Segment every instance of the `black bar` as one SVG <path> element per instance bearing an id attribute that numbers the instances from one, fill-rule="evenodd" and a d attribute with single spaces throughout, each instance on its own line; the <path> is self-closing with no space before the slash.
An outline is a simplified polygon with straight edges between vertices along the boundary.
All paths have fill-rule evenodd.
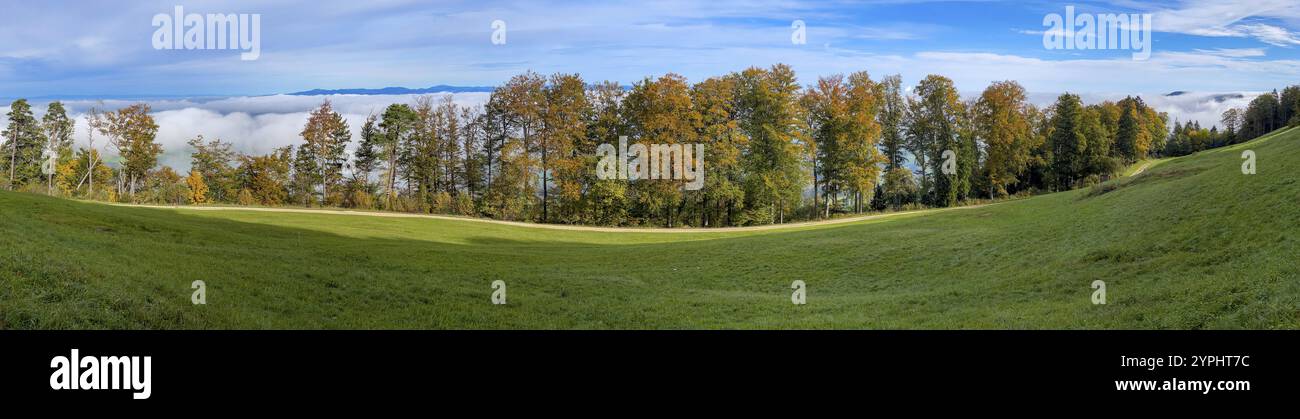
<path id="1" fill-rule="evenodd" d="M 1289 398 L 1297 391 L 1295 344 L 1300 332 L 1256 331 L 678 331 L 126 331 L 0 331 L 0 355 L 5 398 L 23 403 L 100 403 L 138 407 L 186 405 L 198 398 L 246 403 L 375 402 L 418 403 L 434 393 L 441 400 L 490 400 L 494 398 L 603 397 L 629 401 L 668 391 L 685 395 L 712 394 L 720 389 L 758 397 L 790 395 L 894 397 L 916 395 L 969 398 L 1027 398 L 1065 402 L 1089 398 L 1223 402 Z M 132 390 L 52 390 L 50 384 L 53 357 L 68 356 L 75 347 L 81 356 L 151 356 L 150 398 L 135 401 Z M 1116 391 L 1116 380 L 1174 380 L 1249 381 L 1249 391 Z M 1216 366 L 1121 367 L 1122 357 L 1147 360 L 1182 356 L 1188 365 L 1194 356 L 1215 356 Z"/>

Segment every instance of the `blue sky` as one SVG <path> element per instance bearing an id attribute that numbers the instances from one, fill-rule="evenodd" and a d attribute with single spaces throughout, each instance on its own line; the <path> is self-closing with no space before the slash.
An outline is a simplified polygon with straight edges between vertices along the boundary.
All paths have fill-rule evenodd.
<path id="1" fill-rule="evenodd" d="M 49 97 L 70 98 L 269 94 L 321 88 L 452 85 L 494 85 L 528 69 L 542 73 L 577 72 L 590 81 L 613 80 L 628 84 L 647 76 L 676 72 L 695 80 L 736 70 L 782 62 L 793 66 L 806 84 L 823 75 L 865 70 L 874 75 L 900 73 L 909 84 L 930 73 L 946 74 L 964 91 L 979 91 L 991 81 L 1014 78 L 1032 92 L 1161 93 L 1172 91 L 1260 91 L 1300 82 L 1300 2 L 1223 0 L 1059 2 L 1049 1 L 737 1 L 725 0 L 656 2 L 496 1 L 169 1 L 84 1 L 10 2 L 0 20 L 7 36 L 0 37 L 0 97 Z M 1043 46 L 1044 14 L 1064 12 L 1067 4 L 1082 12 L 1151 13 L 1156 31 L 1150 60 L 1132 61 L 1128 51 L 1048 50 Z M 177 4 L 188 13 L 256 13 L 261 15 L 261 56 L 255 61 L 240 61 L 237 51 L 154 50 L 152 16 L 171 12 Z M 794 46 L 790 41 L 793 20 L 807 23 L 807 44 Z M 507 23 L 507 44 L 492 45 L 492 20 Z"/>
<path id="2" fill-rule="evenodd" d="M 239 152 L 261 154 L 297 142 L 308 112 L 325 98 L 276 94 L 314 89 L 495 85 L 529 69 L 540 73 L 577 72 L 590 82 L 612 80 L 625 84 L 674 71 L 694 81 L 750 67 L 784 63 L 793 66 L 805 85 L 821 76 L 865 70 L 875 78 L 897 73 L 911 86 L 929 73 L 950 76 L 965 97 L 973 97 L 993 81 L 1013 79 L 1025 86 L 1032 102 L 1045 106 L 1064 90 L 1080 94 L 1090 103 L 1139 94 L 1156 109 L 1182 121 L 1196 120 L 1209 127 L 1225 109 L 1243 106 L 1257 94 L 1300 81 L 1300 2 L 1223 0 L 1059 2 L 1043 1 L 754 1 L 720 0 L 651 2 L 501 1 L 316 0 L 308 1 L 53 1 L 8 1 L 0 15 L 0 123 L 10 98 L 30 97 L 39 117 L 50 100 L 63 100 L 77 119 L 77 143 L 86 144 L 84 110 L 101 102 L 108 110 L 142 100 L 152 106 L 164 152 L 161 162 L 183 171 L 190 165 L 187 141 L 199 135 L 231 142 Z M 1152 13 L 1154 46 L 1149 60 L 1133 61 L 1131 51 L 1049 50 L 1043 46 L 1044 16 L 1063 13 L 1069 4 L 1082 13 Z M 261 14 L 260 58 L 247 62 L 232 50 L 158 50 L 153 47 L 154 15 L 171 13 L 178 4 L 188 13 Z M 369 115 L 392 103 L 410 103 L 412 95 L 334 96 L 330 98 L 355 132 Z M 791 44 L 792 21 L 806 23 L 806 45 Z M 506 22 L 506 44 L 492 44 L 492 21 Z M 454 94 L 461 105 L 483 104 L 487 93 Z M 1175 90 L 1193 94 L 1165 96 Z"/>

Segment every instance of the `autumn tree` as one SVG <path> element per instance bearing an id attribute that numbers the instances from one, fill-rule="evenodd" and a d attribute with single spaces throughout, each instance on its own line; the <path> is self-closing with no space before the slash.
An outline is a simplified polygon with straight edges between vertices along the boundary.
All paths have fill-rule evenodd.
<path id="1" fill-rule="evenodd" d="M 563 210 L 566 222 L 574 222 L 579 215 L 583 194 L 583 173 L 593 166 L 584 165 L 584 160 L 579 158 L 577 147 L 586 135 L 586 118 L 591 109 L 586 92 L 586 84 L 578 74 L 556 74 L 551 76 L 543 90 L 543 102 L 541 113 L 542 126 L 537 144 L 540 157 L 542 184 L 542 222 L 551 220 L 549 203 L 552 199 L 550 190 L 554 184 L 559 196 L 558 202 Z"/>
<path id="2" fill-rule="evenodd" d="M 647 78 L 635 84 L 627 96 L 624 103 L 630 141 L 647 145 L 667 145 L 668 147 L 652 147 L 645 150 L 659 160 L 662 167 L 656 167 L 651 159 L 650 174 L 661 173 L 666 176 L 671 165 L 670 158 L 681 159 L 685 154 L 678 154 L 674 158 L 662 149 L 682 151 L 684 147 L 696 143 L 701 116 L 692 108 L 690 88 L 684 77 L 671 73 L 655 79 Z M 662 180 L 640 181 L 631 185 L 640 215 L 648 219 L 662 220 L 663 224 L 670 227 L 674 225 L 684 197 L 682 189 L 687 180 L 659 178 Z M 676 145 L 681 148 L 670 147 Z"/>
<path id="3" fill-rule="evenodd" d="M 186 142 L 193 150 L 191 154 L 191 171 L 198 172 L 205 182 L 207 194 L 205 202 L 233 202 L 240 188 L 237 178 L 237 171 L 234 166 L 238 159 L 238 155 L 233 149 L 233 144 L 216 139 L 206 141 L 201 134 Z"/>
<path id="4" fill-rule="evenodd" d="M 162 146 L 155 141 L 158 126 L 150 114 L 150 105 L 140 103 L 105 114 L 106 123 L 101 132 L 109 139 L 110 145 L 114 147 L 122 160 L 122 178 L 126 180 L 126 185 L 119 187 L 119 194 L 125 192 L 134 196 L 138 184 L 157 163 L 158 156 L 163 152 Z"/>
<path id="5" fill-rule="evenodd" d="M 346 161 L 346 148 L 351 139 L 349 127 L 343 116 L 334 110 L 329 100 L 325 100 L 319 107 L 312 111 L 300 135 L 305 142 L 306 154 L 314 160 L 311 165 L 316 171 L 314 182 L 319 185 L 322 205 L 328 202 L 339 202 L 338 198 L 331 198 L 331 193 L 342 180 L 343 167 Z"/>
<path id="6" fill-rule="evenodd" d="M 701 208 L 699 226 L 735 225 L 736 221 L 736 212 L 745 210 L 744 171 L 742 165 L 742 156 L 746 154 L 749 138 L 740 130 L 737 86 L 738 74 L 731 75 L 706 79 L 692 87 L 692 106 L 700 117 L 698 139 L 706 144 L 704 157 L 706 164 L 705 184 L 699 195 Z"/>
<path id="7" fill-rule="evenodd" d="M 92 199 L 96 198 L 94 192 L 95 186 L 99 185 L 101 191 L 107 190 L 113 171 L 104 163 L 97 150 L 83 148 L 74 154 L 74 158 L 60 165 L 56 177 L 56 183 L 61 190 L 68 194 L 79 192 L 84 185 L 88 190 L 86 196 Z"/>
<path id="8" fill-rule="evenodd" d="M 969 190 L 970 168 L 975 162 L 960 157 L 970 153 L 958 132 L 966 111 L 951 80 L 941 76 L 931 75 L 921 81 L 914 90 L 917 98 L 909 105 L 908 130 L 910 149 L 922 166 L 923 187 L 929 188 L 930 202 L 937 206 L 950 206 L 956 204 L 957 200 Z M 945 165 L 952 165 L 950 173 L 944 173 Z M 930 182 L 925 182 L 927 171 L 931 178 Z"/>
<path id="9" fill-rule="evenodd" d="M 838 205 L 841 194 L 847 192 L 852 197 L 855 212 L 861 211 L 864 192 L 869 202 L 880 174 L 879 164 L 888 162 L 877 148 L 882 130 L 877 119 L 880 92 L 865 71 L 851 74 L 847 83 L 841 74 L 822 78 L 805 95 L 803 101 L 810 114 L 811 139 L 816 146 L 813 155 L 815 178 L 822 181 L 825 207 L 816 209 L 828 216 L 832 208 Z"/>
<path id="10" fill-rule="evenodd" d="M 208 202 L 208 188 L 203 178 L 201 173 L 195 170 L 191 170 L 185 181 L 189 189 L 189 193 L 188 200 L 190 204 L 204 204 Z"/>
<path id="11" fill-rule="evenodd" d="M 1024 88 L 1014 81 L 1003 81 L 991 84 L 981 95 L 976 103 L 974 111 L 977 130 L 985 146 L 984 175 L 987 179 L 990 197 L 1002 197 L 1007 195 L 1010 187 L 1018 183 L 1022 176 L 1028 168 L 1032 154 L 1031 127 L 1026 115 L 1026 94 Z"/>
<path id="12" fill-rule="evenodd" d="M 268 206 L 276 206 L 284 204 L 288 198 L 287 186 L 290 180 L 291 162 L 293 154 L 291 145 L 273 150 L 270 154 L 254 156 L 240 156 L 241 164 L 239 170 L 239 178 L 242 186 L 240 194 L 240 203 L 247 205 L 243 196 L 246 191 L 256 203 Z"/>
<path id="13" fill-rule="evenodd" d="M 144 180 L 144 192 L 141 197 L 143 201 L 153 203 L 177 205 L 186 204 L 192 194 L 186 182 L 171 167 L 161 166 L 148 172 Z"/>
<path id="14" fill-rule="evenodd" d="M 522 215 L 533 205 L 538 197 L 538 155 L 541 149 L 538 140 L 538 132 L 542 127 L 542 109 L 545 98 L 546 78 L 530 71 L 513 77 L 493 92 L 494 97 L 499 96 L 501 116 L 506 127 L 505 137 L 499 147 L 500 174 L 503 179 L 499 193 L 504 205 L 511 207 L 510 212 Z"/>
<path id="15" fill-rule="evenodd" d="M 580 164 L 586 168 L 594 167 L 598 159 L 594 151 L 601 144 L 616 144 L 620 136 L 628 135 L 627 122 L 623 114 L 623 103 L 627 92 L 617 82 L 605 81 L 592 86 L 587 92 L 589 108 L 585 118 L 586 135 L 575 144 L 575 150 L 580 157 L 585 155 L 585 160 Z M 583 170 L 582 175 L 588 189 L 583 198 L 584 219 L 590 222 L 603 225 L 617 225 L 625 223 L 628 217 L 629 200 L 627 182 L 619 179 L 598 179 L 593 170 Z"/>
<path id="16" fill-rule="evenodd" d="M 849 140 L 849 108 L 848 87 L 844 81 L 843 75 L 838 74 L 819 78 L 816 84 L 805 90 L 800 99 L 801 106 L 805 109 L 805 127 L 810 147 L 809 154 L 812 160 L 813 172 L 814 216 L 820 216 L 824 212 L 828 217 L 832 207 L 838 207 L 838 194 L 845 189 L 846 181 L 845 153 L 842 149 Z M 816 204 L 819 193 L 824 196 L 824 209 Z"/>
<path id="17" fill-rule="evenodd" d="M 1146 132 L 1149 139 L 1148 156 L 1161 154 L 1165 148 L 1165 142 L 1169 130 L 1168 125 L 1169 115 L 1164 112 L 1158 112 L 1153 107 L 1145 105 L 1140 99 L 1138 109 L 1141 116 L 1142 128 Z"/>
<path id="18" fill-rule="evenodd" d="M 878 146 L 880 142 L 882 130 L 877 118 L 882 100 L 879 94 L 879 90 L 866 71 L 852 73 L 848 78 L 847 98 L 849 103 L 847 117 L 847 134 L 838 151 L 841 155 L 837 160 L 841 161 L 844 181 L 843 187 L 852 194 L 855 212 L 863 212 L 864 203 L 871 200 L 881 174 L 880 165 L 887 162 L 887 158 L 880 153 Z"/>
<path id="19" fill-rule="evenodd" d="M 793 70 L 788 65 L 778 64 L 768 69 L 750 68 L 740 73 L 737 79 L 739 126 L 749 140 L 747 151 L 742 160 L 745 171 L 746 207 L 750 210 L 749 221 L 759 223 L 785 223 L 785 215 L 799 200 L 807 175 L 803 172 L 802 151 L 796 140 L 799 121 L 797 97 L 799 89 Z"/>
<path id="20" fill-rule="evenodd" d="M 1084 107 L 1082 131 L 1086 142 L 1082 156 L 1083 160 L 1080 165 L 1082 171 L 1079 175 L 1090 183 L 1099 182 L 1118 172 L 1123 166 L 1124 158 L 1113 155 L 1114 139 L 1122 117 L 1116 118 L 1114 114 L 1118 112 L 1119 107 L 1109 101 L 1105 103 L 1092 105 Z M 1149 143 L 1149 140 L 1142 139 L 1138 143 Z"/>
<path id="21" fill-rule="evenodd" d="M 1120 156 L 1130 163 L 1137 161 L 1145 155 L 1149 146 L 1149 136 L 1140 125 L 1141 117 L 1138 113 L 1139 111 L 1132 102 L 1126 102 L 1123 107 L 1115 142 Z"/>

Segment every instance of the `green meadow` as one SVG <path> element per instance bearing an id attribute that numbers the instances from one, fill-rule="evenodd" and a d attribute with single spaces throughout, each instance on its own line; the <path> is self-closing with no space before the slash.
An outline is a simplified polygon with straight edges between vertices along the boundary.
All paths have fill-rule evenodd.
<path id="1" fill-rule="evenodd" d="M 993 329 L 1300 329 L 1300 128 L 1241 144 L 1154 163 L 1139 174 L 1094 187 L 977 207 L 912 213 L 841 224 L 718 232 L 573 231 L 445 219 L 373 217 L 327 213 L 294 213 L 125 207 L 0 191 L 0 329 L 694 329 L 698 328 Z M 493 280 L 506 281 L 507 305 L 493 305 L 490 299 Z M 791 304 L 792 281 L 807 283 L 807 305 Z M 1258 174 L 1241 174 L 1243 150 L 1255 151 Z M 206 305 L 191 304 L 192 281 L 206 282 Z M 1092 304 L 1095 280 L 1105 281 L 1107 305 Z"/>

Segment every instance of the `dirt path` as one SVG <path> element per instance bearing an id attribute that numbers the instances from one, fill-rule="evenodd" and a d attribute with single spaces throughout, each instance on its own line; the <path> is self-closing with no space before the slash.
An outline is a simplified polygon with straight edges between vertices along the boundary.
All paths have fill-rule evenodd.
<path id="1" fill-rule="evenodd" d="M 439 215 L 322 209 L 238 207 L 155 205 L 110 203 L 109 205 L 127 207 L 203 211 L 240 211 L 339 215 L 399 218 L 421 218 L 485 223 L 531 228 L 574 231 L 609 232 L 664 233 L 702 233 L 741 232 L 788 229 L 849 223 L 914 214 L 946 212 L 977 208 L 996 204 L 987 204 L 959 207 L 909 211 L 851 217 L 827 220 L 782 224 L 744 227 L 702 228 L 633 228 L 603 227 L 517 222 L 477 218 Z"/>
<path id="2" fill-rule="evenodd" d="M 1134 177 L 1142 173 L 1154 163 L 1153 161 L 1148 161 L 1127 177 Z"/>

